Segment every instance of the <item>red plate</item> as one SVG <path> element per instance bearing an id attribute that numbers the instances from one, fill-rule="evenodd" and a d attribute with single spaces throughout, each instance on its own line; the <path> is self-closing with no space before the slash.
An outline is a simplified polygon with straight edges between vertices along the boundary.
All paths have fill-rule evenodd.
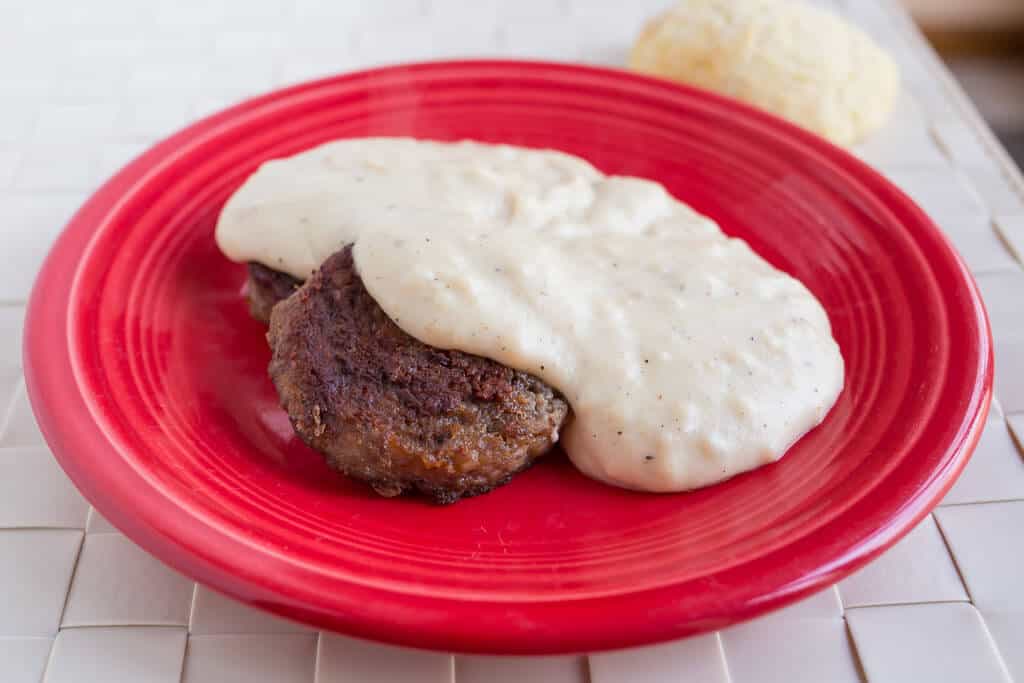
<path id="1" fill-rule="evenodd" d="M 27 323 L 25 375 L 41 428 L 67 473 L 100 511 L 139 544 L 181 571 L 236 598 L 284 615 L 358 636 L 425 648 L 496 653 L 559 653 L 637 645 L 721 627 L 795 600 L 841 578 L 899 539 L 942 497 L 966 462 L 982 427 L 991 396 L 991 342 L 982 303 L 967 269 L 929 219 L 900 192 L 855 158 L 796 127 L 717 96 L 617 71 L 540 63 L 480 61 L 421 64 L 370 71 L 310 83 L 258 98 L 202 121 L 156 146 L 115 176 L 80 209 L 48 257 L 32 295 Z M 637 494 L 587 480 L 557 453 L 496 492 L 443 508 L 415 500 L 385 500 L 333 473 L 295 438 L 266 375 L 268 351 L 261 326 L 249 318 L 240 292 L 245 270 L 222 257 L 213 241 L 214 221 L 224 200 L 260 162 L 342 136 L 405 135 L 451 140 L 464 138 L 560 149 L 586 157 L 606 172 L 652 177 L 806 284 L 825 305 L 846 361 L 846 388 L 824 424 L 800 441 L 781 462 L 692 494 Z"/>

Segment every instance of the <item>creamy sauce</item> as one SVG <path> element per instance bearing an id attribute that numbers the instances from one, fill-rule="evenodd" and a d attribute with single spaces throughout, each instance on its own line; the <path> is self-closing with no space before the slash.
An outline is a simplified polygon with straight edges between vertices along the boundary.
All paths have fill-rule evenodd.
<path id="1" fill-rule="evenodd" d="M 396 138 L 372 138 L 333 142 L 290 158 L 265 163 L 226 204 L 217 227 L 218 246 L 234 261 L 256 261 L 303 279 L 340 247 L 353 241 L 355 264 L 370 294 L 403 331 L 432 346 L 474 353 L 538 376 L 564 393 L 576 415 L 563 432 L 563 445 L 573 463 L 586 474 L 615 485 L 650 491 L 678 491 L 708 485 L 778 459 L 794 441 L 822 420 L 843 387 L 843 362 L 822 306 L 801 283 L 767 264 L 741 240 L 726 237 L 714 222 L 671 197 L 660 184 L 638 178 L 606 176 L 581 159 L 558 152 L 471 143 L 438 143 Z"/>

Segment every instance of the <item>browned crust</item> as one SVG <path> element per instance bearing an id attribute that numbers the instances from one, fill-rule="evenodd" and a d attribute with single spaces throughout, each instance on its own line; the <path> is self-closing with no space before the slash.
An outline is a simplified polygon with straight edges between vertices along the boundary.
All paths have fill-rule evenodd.
<path id="1" fill-rule="evenodd" d="M 444 503 L 485 492 L 506 482 L 551 447 L 570 410 L 562 397 L 539 379 L 478 356 L 433 348 L 409 336 L 390 320 L 365 289 L 354 267 L 350 246 L 332 256 L 297 292 L 272 308 L 268 338 L 273 352 L 269 372 L 298 435 L 313 448 L 322 452 L 332 466 L 350 476 L 366 481 L 382 496 L 418 491 Z"/>
<path id="2" fill-rule="evenodd" d="M 249 262 L 248 267 L 248 278 L 246 286 L 246 294 L 251 315 L 256 319 L 268 324 L 271 310 L 275 304 L 291 295 L 303 283 L 286 273 L 274 270 L 256 262 Z"/>

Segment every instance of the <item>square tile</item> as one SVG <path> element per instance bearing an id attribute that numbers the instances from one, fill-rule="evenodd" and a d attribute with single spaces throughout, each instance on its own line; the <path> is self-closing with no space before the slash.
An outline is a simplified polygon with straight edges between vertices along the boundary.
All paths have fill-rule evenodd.
<path id="1" fill-rule="evenodd" d="M 38 114 L 35 98 L 14 97 L 12 93 L 2 92 L 0 96 L 0 143 L 21 143 L 27 139 L 34 127 Z"/>
<path id="2" fill-rule="evenodd" d="M 47 449 L 43 448 L 0 448 L 0 528 L 28 527 L 84 528 L 89 507 Z"/>
<path id="3" fill-rule="evenodd" d="M 277 30 L 224 30 L 217 33 L 213 41 L 213 53 L 216 59 L 247 58 L 252 57 L 261 58 L 268 53 L 278 53 L 283 46 L 285 39 L 284 32 Z"/>
<path id="4" fill-rule="evenodd" d="M 987 210 L 977 193 L 972 189 L 968 180 L 961 174 L 950 170 L 947 165 L 923 168 L 885 168 L 887 177 L 902 189 L 934 219 L 940 221 L 951 217 L 958 218 L 964 216 L 987 216 Z"/>
<path id="5" fill-rule="evenodd" d="M 64 144 L 57 144 L 48 140 L 45 144 L 37 144 L 25 147 L 21 163 L 16 170 L 13 186 L 19 190 L 36 191 L 69 191 L 73 190 L 86 191 L 91 190 L 99 183 L 95 173 L 96 161 L 96 143 L 79 142 Z"/>
<path id="6" fill-rule="evenodd" d="M 421 683 L 453 683 L 453 659 L 450 655 L 396 647 L 349 638 L 333 634 L 323 633 L 320 638 L 315 679 L 317 683 L 386 683 L 407 681 Z"/>
<path id="7" fill-rule="evenodd" d="M 1010 613 L 983 613 L 983 618 L 990 633 L 995 642 L 1004 663 L 1011 677 L 1015 681 L 1024 680 L 1024 612 L 1019 611 Z"/>
<path id="8" fill-rule="evenodd" d="M 1006 421 L 992 410 L 978 445 L 965 469 L 950 491 L 943 500 L 942 504 L 957 504 L 1016 499 L 1024 499 L 1024 459 L 1011 434 Z"/>
<path id="9" fill-rule="evenodd" d="M 1017 213 L 1024 212 L 1024 196 L 1012 186 L 1005 172 L 993 162 L 989 162 L 983 165 L 977 164 L 967 165 L 963 167 L 964 172 L 971 180 L 973 186 L 983 199 L 992 213 Z"/>
<path id="10" fill-rule="evenodd" d="M 998 342 L 1003 340 L 1024 337 L 1024 269 L 1014 267 L 1001 271 L 981 274 L 976 278 L 992 325 L 993 338 Z"/>
<path id="11" fill-rule="evenodd" d="M 20 381 L 18 384 L 6 414 L 6 419 L 0 428 L 0 448 L 21 447 L 46 447 L 46 443 L 37 424 L 28 398 L 24 381 Z"/>
<path id="12" fill-rule="evenodd" d="M 140 60 L 134 63 L 129 72 L 126 85 L 129 90 L 129 101 L 140 101 L 151 95 L 167 95 L 171 93 L 185 94 L 198 92 L 204 84 L 207 66 L 203 61 L 186 59 L 179 55 L 177 59 L 171 56 Z"/>
<path id="13" fill-rule="evenodd" d="M 1024 374 L 1024 337 L 1014 337 L 1006 339 L 995 339 L 994 344 L 995 366 L 995 396 L 1005 412 L 1011 413 L 1024 411 L 1024 381 L 1020 381 Z"/>
<path id="14" fill-rule="evenodd" d="M 222 634 L 239 634 L 310 633 L 314 630 L 305 625 L 290 621 L 244 604 L 231 598 L 224 596 L 205 586 L 197 584 L 193 600 L 188 632 L 193 635 Z"/>
<path id="15" fill-rule="evenodd" d="M 43 683 L 180 683 L 186 639 L 185 629 L 170 627 L 108 627 L 97 628 L 62 629 L 56 638 Z"/>
<path id="16" fill-rule="evenodd" d="M 779 622 L 800 619 L 840 619 L 843 613 L 842 604 L 835 586 L 831 586 L 807 598 L 801 600 L 791 605 L 770 613 L 760 618 L 762 620 L 770 620 Z"/>
<path id="17" fill-rule="evenodd" d="M 1016 267 L 1017 263 L 1012 252 L 996 230 L 993 223 L 985 216 L 975 214 L 971 215 L 946 217 L 939 221 L 940 228 L 951 240 L 973 273 L 977 274 L 991 271 L 1008 269 Z"/>
<path id="18" fill-rule="evenodd" d="M 839 591 L 845 607 L 963 600 L 967 601 L 968 597 L 934 519 L 929 515 L 903 539 L 881 556 L 839 584 Z"/>
<path id="19" fill-rule="evenodd" d="M 0 425 L 2 425 L 22 377 L 22 332 L 25 307 L 18 305 L 0 305 Z"/>
<path id="20" fill-rule="evenodd" d="M 731 683 L 818 683 L 824 681 L 831 683 L 860 683 L 856 659 L 842 619 L 823 619 L 769 620 L 760 619 L 724 630 L 721 635 Z"/>
<path id="21" fill-rule="evenodd" d="M 84 140 L 99 141 L 113 132 L 118 110 L 117 104 L 101 102 L 67 104 L 66 103 L 50 104 L 42 107 L 36 122 L 35 136 L 37 140 L 52 142 L 58 141 L 72 143 Z M 84 150 L 78 149 L 78 153 Z"/>
<path id="22" fill-rule="evenodd" d="M 95 507 L 90 507 L 85 530 L 87 534 L 106 533 L 119 533 L 119 530 L 114 527 Z"/>
<path id="23" fill-rule="evenodd" d="M 41 680 L 52 645 L 52 638 L 46 637 L 19 638 L 5 637 L 0 637 L 0 667 L 5 683 L 37 683 Z"/>
<path id="24" fill-rule="evenodd" d="M 512 657 L 455 655 L 455 680 L 459 683 L 520 683 L 524 681 L 531 683 L 584 683 L 588 677 L 585 658 L 570 656 L 534 657 Z"/>
<path id="25" fill-rule="evenodd" d="M 182 683 L 311 683 L 314 679 L 317 639 L 316 634 L 283 634 L 279 635 L 222 635 L 190 636 Z"/>
<path id="26" fill-rule="evenodd" d="M 194 585 L 190 580 L 178 574 L 119 534 L 86 534 L 62 621 L 62 627 L 121 625 L 187 625 Z"/>
<path id="27" fill-rule="evenodd" d="M 715 633 L 688 638 L 675 642 L 645 647 L 589 655 L 590 683 L 622 683 L 633 680 L 642 680 L 649 683 L 730 683 L 720 637 Z"/>
<path id="28" fill-rule="evenodd" d="M 22 153 L 21 150 L 12 146 L 13 147 L 0 147 L 0 189 L 11 187 L 13 184 L 16 168 L 20 165 Z"/>
<path id="29" fill-rule="evenodd" d="M 943 84 L 935 79 L 907 83 L 906 87 L 913 97 L 919 102 L 929 121 L 936 123 L 948 121 L 959 121 L 964 119 L 960 106 L 951 96 Z"/>
<path id="30" fill-rule="evenodd" d="M 936 603 L 930 604 L 856 608 L 848 610 L 846 615 L 867 679 L 873 683 L 905 683 L 909 681 L 941 681 L 973 683 L 1010 683 L 991 638 L 976 608 L 968 603 Z"/>
<path id="31" fill-rule="evenodd" d="M 1012 214 L 1002 214 L 996 215 L 994 220 L 996 228 L 1019 262 L 1024 263 L 1024 213 Z"/>
<path id="32" fill-rule="evenodd" d="M 930 130 L 949 158 L 961 165 L 980 164 L 988 164 L 991 160 L 986 147 L 974 127 L 961 120 L 941 122 L 932 126 Z"/>
<path id="33" fill-rule="evenodd" d="M 949 164 L 935 140 L 928 132 L 924 115 L 910 94 L 904 91 L 900 95 L 893 112 L 886 124 L 850 150 L 855 155 L 869 164 L 885 167 L 897 168 L 903 166 L 909 167 L 950 168 Z"/>
<path id="34" fill-rule="evenodd" d="M 96 173 L 99 178 L 106 179 L 112 176 L 148 148 L 148 144 L 136 142 L 107 142 L 101 151 Z"/>
<path id="35" fill-rule="evenodd" d="M 23 303 L 27 300 L 32 284 L 53 241 L 85 197 L 84 192 L 28 192 L 20 191 L 0 198 L 0 242 L 4 248 L 4 268 L 0 269 L 0 303 Z"/>
<path id="36" fill-rule="evenodd" d="M 4 606 L 0 613 L 0 636 L 49 636 L 57 632 L 83 533 L 73 530 L 20 529 L 16 530 L 0 530 L 0 603 Z"/>
<path id="37" fill-rule="evenodd" d="M 116 138 L 120 140 L 134 140 L 148 143 L 167 136 L 186 125 L 190 120 L 189 111 L 191 107 L 188 98 L 176 97 L 178 98 L 152 98 L 140 99 L 125 106 L 118 119 Z"/>
<path id="38" fill-rule="evenodd" d="M 1024 612 L 1024 585 L 1021 581 L 1021 569 L 1024 565 L 1024 501 L 944 507 L 936 511 L 938 522 L 949 544 L 974 603 L 980 609 L 986 612 L 1015 610 Z"/>

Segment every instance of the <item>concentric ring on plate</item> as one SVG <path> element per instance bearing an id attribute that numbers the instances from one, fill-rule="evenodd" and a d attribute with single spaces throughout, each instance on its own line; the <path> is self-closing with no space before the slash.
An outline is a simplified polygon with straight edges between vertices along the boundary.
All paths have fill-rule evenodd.
<path id="1" fill-rule="evenodd" d="M 948 489 L 976 442 L 991 398 L 991 346 L 984 311 L 970 275 L 938 230 L 907 198 L 856 159 L 793 126 L 713 95 L 615 71 L 540 62 L 437 62 L 381 69 L 309 83 L 253 100 L 198 123 L 153 148 L 112 179 L 77 214 L 46 262 L 30 301 L 25 370 L 40 424 L 61 463 L 90 500 L 129 536 L 173 566 L 227 593 L 274 611 L 352 634 L 415 646 L 464 651 L 530 653 L 594 650 L 657 641 L 722 626 L 798 598 L 849 573 L 907 532 Z M 846 388 L 829 417 L 776 464 L 689 495 L 649 495 L 614 489 L 583 477 L 556 455 L 500 490 L 443 509 L 416 500 L 382 500 L 334 474 L 294 436 L 265 372 L 268 355 L 261 327 L 249 318 L 240 290 L 245 268 L 228 263 L 213 244 L 213 225 L 222 202 L 260 162 L 341 136 L 406 135 L 448 140 L 464 138 L 561 149 L 585 157 L 604 171 L 651 177 L 807 285 L 826 307 L 847 364 Z"/>

